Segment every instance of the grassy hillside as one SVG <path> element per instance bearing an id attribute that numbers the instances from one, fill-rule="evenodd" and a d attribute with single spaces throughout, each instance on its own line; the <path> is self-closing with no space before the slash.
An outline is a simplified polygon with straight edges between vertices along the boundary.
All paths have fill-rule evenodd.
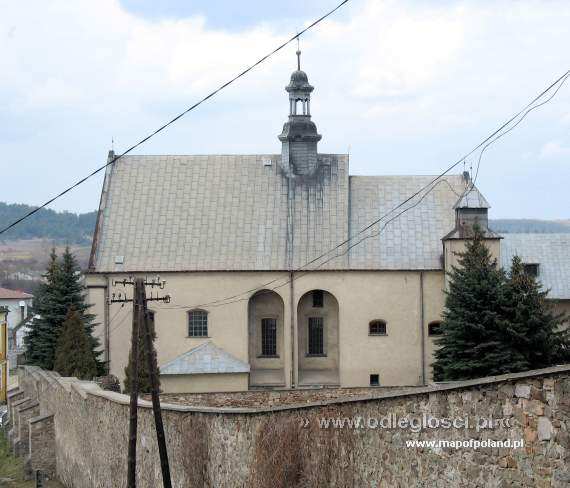
<path id="1" fill-rule="evenodd" d="M 41 209 L 35 214 L 8 231 L 0 237 L 2 241 L 7 241 L 35 239 L 47 239 L 61 243 L 86 245 L 90 243 L 94 229 L 97 215 L 96 211 L 80 214 L 68 212 L 59 212 L 49 209 Z M 35 208 L 24 204 L 9 204 L 0 202 L 0 228 L 3 228 Z"/>

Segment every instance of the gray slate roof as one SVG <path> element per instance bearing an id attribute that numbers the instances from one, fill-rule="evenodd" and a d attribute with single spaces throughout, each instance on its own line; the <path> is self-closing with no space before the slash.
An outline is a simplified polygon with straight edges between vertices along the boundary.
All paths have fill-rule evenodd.
<path id="1" fill-rule="evenodd" d="M 548 297 L 555 299 L 570 299 L 570 234 L 558 234 L 548 233 L 542 234 L 523 233 L 519 234 L 505 234 L 501 244 L 501 261 L 504 268 L 510 268 L 512 257 L 516 255 L 520 256 L 524 263 L 539 263 L 539 274 L 538 278 L 545 288 L 550 290 Z"/>
<path id="2" fill-rule="evenodd" d="M 105 180 L 90 270 L 97 272 L 141 271 L 145 272 L 235 270 L 277 270 L 296 269 L 336 246 L 433 180 L 433 176 L 349 176 L 347 155 L 318 154 L 319 160 L 324 166 L 323 178 L 318 181 L 286 178 L 279 164 L 281 154 L 267 155 L 147 156 L 125 156 L 109 167 Z M 359 236 L 370 237 L 348 251 L 346 245 L 336 250 L 339 256 L 325 263 L 320 269 L 441 269 L 442 237 L 454 228 L 455 216 L 453 207 L 463 193 L 464 181 L 461 175 L 448 176 L 418 205 L 407 204 L 401 209 L 411 209 L 388 225 L 380 235 L 373 235 L 377 226 Z M 293 233 L 288 232 L 288 214 L 293 222 Z M 329 254 L 310 267 L 321 264 L 333 255 Z M 288 184 L 294 197 L 288 202 Z"/>
<path id="3" fill-rule="evenodd" d="M 490 208 L 489 203 L 476 187 L 475 187 L 463 193 L 459 201 L 455 204 L 454 208 L 475 208 L 486 209 Z"/>
<path id="4" fill-rule="evenodd" d="M 349 257 L 349 268 L 354 269 L 442 269 L 442 238 L 455 227 L 455 213 L 453 207 L 464 189 L 463 176 L 453 175 L 440 180 L 433 190 L 417 205 L 418 199 L 413 200 L 381 221 L 380 226 L 364 233 L 363 237 L 372 236 L 351 249 Z M 390 210 L 434 180 L 435 176 L 351 176 L 350 181 L 350 236 L 382 216 L 386 215 Z M 354 244 L 360 240 L 356 239 L 349 244 Z M 379 228 L 384 230 L 378 234 Z M 403 211 L 407 211 L 398 216 Z"/>
<path id="5" fill-rule="evenodd" d="M 174 359 L 159 368 L 161 375 L 194 374 L 225 373 L 248 373 L 250 370 L 250 365 L 236 358 L 210 341 L 206 341 Z"/>

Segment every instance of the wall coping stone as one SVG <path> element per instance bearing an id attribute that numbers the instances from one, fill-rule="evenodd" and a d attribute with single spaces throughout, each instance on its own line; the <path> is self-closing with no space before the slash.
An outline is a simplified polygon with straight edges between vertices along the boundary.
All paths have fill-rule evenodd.
<path id="1" fill-rule="evenodd" d="M 41 415 L 33 417 L 29 419 L 29 423 L 32 424 L 46 420 L 54 417 L 54 414 L 44 414 L 46 415 Z"/>
<path id="2" fill-rule="evenodd" d="M 254 414 L 270 412 L 308 409 L 316 407 L 339 404 L 348 404 L 361 402 L 374 401 L 379 399 L 398 398 L 452 390 L 458 390 L 508 381 L 514 381 L 528 379 L 545 375 L 570 372 L 570 363 L 546 368 L 517 373 L 511 373 L 463 381 L 438 383 L 423 387 L 416 387 L 412 389 L 383 392 L 345 398 L 328 399 L 298 404 L 278 405 L 267 407 L 204 407 L 180 405 L 161 403 L 161 409 L 168 411 L 208 413 L 218 414 L 222 413 L 233 414 Z M 71 377 L 58 377 L 57 381 L 69 392 L 73 389 L 84 398 L 90 395 L 102 398 L 121 404 L 129 404 L 130 400 L 128 395 L 104 390 L 94 383 L 81 381 Z M 152 402 L 139 399 L 138 406 L 144 408 L 152 408 Z M 23 366 L 24 370 L 28 370 L 29 366 Z"/>
<path id="3" fill-rule="evenodd" d="M 29 401 L 31 401 L 31 398 L 29 397 L 25 397 L 22 399 L 17 401 L 12 404 L 12 408 L 15 409 L 19 406 Z"/>
<path id="4" fill-rule="evenodd" d="M 19 412 L 23 412 L 30 409 L 37 407 L 40 405 L 39 402 L 34 400 L 28 405 L 24 406 L 19 409 Z"/>
<path id="5" fill-rule="evenodd" d="M 24 393 L 24 392 L 23 388 L 22 390 L 19 386 L 14 389 L 8 391 L 7 394 L 7 398 L 9 399 L 22 393 Z"/>

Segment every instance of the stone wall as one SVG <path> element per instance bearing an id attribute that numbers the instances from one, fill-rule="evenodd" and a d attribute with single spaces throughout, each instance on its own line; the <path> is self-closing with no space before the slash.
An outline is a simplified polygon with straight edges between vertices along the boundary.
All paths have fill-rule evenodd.
<path id="1" fill-rule="evenodd" d="M 173 484 L 177 487 L 253 487 L 358 486 L 395 487 L 570 487 L 570 364 L 542 370 L 402 391 L 369 390 L 361 395 L 326 399 L 294 405 L 274 405 L 270 407 L 205 407 L 163 404 L 163 411 Z M 62 377 L 31 367 L 25 367 L 20 374 L 20 392 L 11 392 L 10 423 L 13 429 L 21 420 L 23 400 L 39 402 L 40 415 L 52 415 L 52 450 L 58 477 L 68 487 L 120 488 L 125 486 L 128 420 L 128 396 L 102 390 L 95 384 Z M 150 402 L 139 402 L 138 487 L 143 488 L 161 487 L 159 459 Z M 406 441 L 451 441 L 457 444 L 406 447 Z M 499 447 L 491 442 L 522 442 L 524 447 Z M 343 419 L 358 422 L 358 428 L 338 428 Z M 478 449 L 457 446 L 459 442 L 486 444 Z M 28 421 L 30 440 L 35 433 L 32 425 L 39 422 L 37 417 Z M 444 419 L 456 422 L 455 428 L 445 428 Z M 41 436 L 45 453 L 49 434 Z M 34 445 L 31 441 L 29 446 L 33 459 Z M 427 425 L 414 424 L 421 419 Z M 328 420 L 329 428 L 322 427 Z"/>

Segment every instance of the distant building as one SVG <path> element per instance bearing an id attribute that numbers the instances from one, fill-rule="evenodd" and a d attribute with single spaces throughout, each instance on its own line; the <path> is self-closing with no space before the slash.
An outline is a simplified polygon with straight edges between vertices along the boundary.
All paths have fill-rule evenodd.
<path id="1" fill-rule="evenodd" d="M 243 390 L 250 388 L 293 388 L 319 386 L 357 387 L 425 384 L 430 380 L 432 356 L 445 299 L 446 273 L 456 261 L 455 253 L 463 248 L 476 221 L 484 229 L 486 241 L 494 256 L 500 259 L 502 237 L 488 229 L 488 203 L 466 175 L 448 175 L 432 186 L 433 176 L 350 176 L 348 154 L 320 154 L 316 148 L 321 136 L 311 118 L 310 100 L 313 88 L 299 65 L 287 85 L 289 116 L 280 135 L 280 154 L 175 156 L 124 156 L 107 168 L 86 283 L 109 371 L 123 379 L 130 346 L 130 308 L 108 303 L 110 297 L 126 291 L 112 282 L 128 277 L 160 275 L 166 281 L 172 304 L 149 303 L 157 334 L 156 345 L 163 389 L 170 392 Z M 431 188 L 418 205 L 411 201 L 392 213 L 394 207 L 425 187 Z"/>
<path id="2" fill-rule="evenodd" d="M 23 338 L 25 334 L 26 323 L 30 313 L 33 295 L 24 292 L 4 288 L 0 288 L 0 307 L 4 307 L 7 309 L 8 339 L 8 361 L 10 369 L 16 366 L 16 359 L 17 353 L 22 351 L 23 345 Z"/>

